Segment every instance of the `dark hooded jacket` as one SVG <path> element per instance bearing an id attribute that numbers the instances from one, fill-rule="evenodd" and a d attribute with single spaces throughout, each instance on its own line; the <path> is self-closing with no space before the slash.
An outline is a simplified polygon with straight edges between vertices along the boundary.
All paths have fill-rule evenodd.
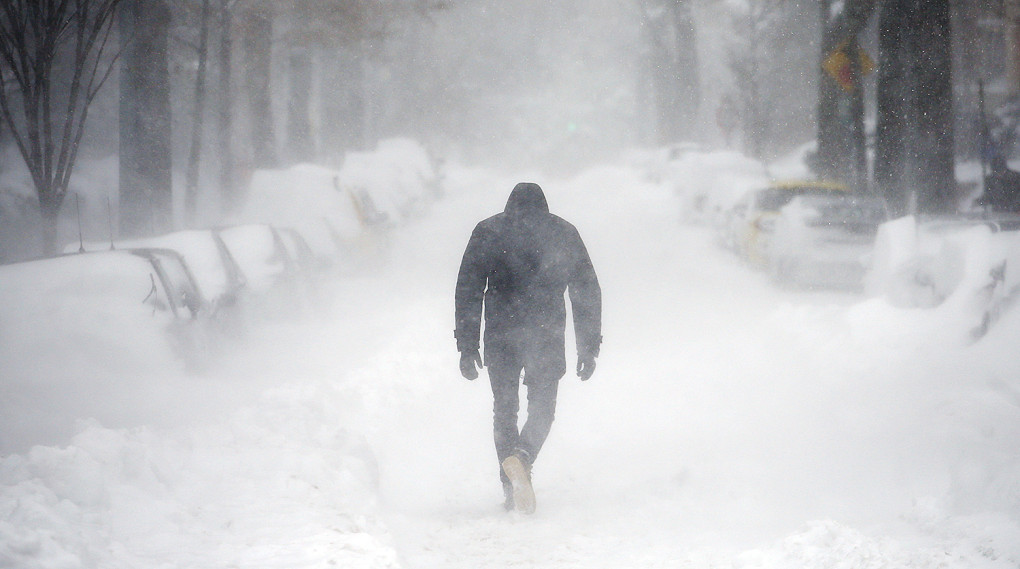
<path id="1" fill-rule="evenodd" d="M 578 355 L 597 356 L 601 340 L 601 290 L 586 248 L 574 226 L 550 212 L 542 189 L 534 183 L 520 183 L 513 189 L 503 212 L 480 222 L 473 231 L 463 257 L 456 289 L 456 335 L 458 351 L 478 350 L 483 308 L 485 317 L 485 363 L 503 356 L 504 350 L 512 350 L 528 360 L 537 358 L 554 368 L 550 373 L 564 374 L 565 290 L 570 294 Z"/>

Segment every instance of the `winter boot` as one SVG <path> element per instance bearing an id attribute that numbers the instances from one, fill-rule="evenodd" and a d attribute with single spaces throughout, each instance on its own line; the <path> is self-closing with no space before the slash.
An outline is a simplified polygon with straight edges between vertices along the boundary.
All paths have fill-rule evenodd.
<path id="1" fill-rule="evenodd" d="M 509 479 L 512 487 L 512 496 L 515 510 L 525 514 L 534 514 L 536 507 L 536 502 L 533 488 L 531 482 L 531 466 L 526 457 L 526 453 L 517 451 L 502 462 L 502 468 Z"/>
<path id="2" fill-rule="evenodd" d="M 513 489 L 511 483 L 504 483 L 503 486 L 504 498 L 503 507 L 505 511 L 509 512 L 514 510 L 515 506 L 513 496 Z"/>

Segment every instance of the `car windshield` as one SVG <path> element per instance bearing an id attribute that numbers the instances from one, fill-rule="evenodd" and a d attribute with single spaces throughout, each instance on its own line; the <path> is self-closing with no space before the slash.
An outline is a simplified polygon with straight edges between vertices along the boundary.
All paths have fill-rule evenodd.
<path id="1" fill-rule="evenodd" d="M 770 211 L 777 212 L 795 198 L 803 195 L 840 197 L 845 193 L 839 190 L 812 186 L 791 186 L 793 187 L 771 188 L 759 192 L 756 201 L 757 210 L 766 211 Z"/>
<path id="2" fill-rule="evenodd" d="M 876 225 L 884 222 L 886 217 L 884 205 L 881 200 L 870 198 L 865 198 L 850 196 L 806 196 L 800 199 L 804 206 L 816 212 L 815 220 L 826 224 L 843 223 L 851 223 Z"/>

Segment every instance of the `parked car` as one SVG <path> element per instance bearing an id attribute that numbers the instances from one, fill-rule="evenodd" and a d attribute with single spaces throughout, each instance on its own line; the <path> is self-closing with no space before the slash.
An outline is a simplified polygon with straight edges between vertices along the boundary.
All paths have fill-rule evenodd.
<path id="1" fill-rule="evenodd" d="M 307 243 L 297 231 L 277 228 L 267 224 L 248 224 L 220 228 L 216 230 L 240 266 L 248 283 L 246 300 L 256 313 L 271 318 L 289 315 L 305 308 L 315 291 L 311 280 L 317 258 L 310 251 Z"/>
<path id="2" fill-rule="evenodd" d="M 879 226 L 888 219 L 886 204 L 881 198 L 845 194 L 829 195 L 807 194 L 793 198 L 775 218 L 771 246 L 770 273 L 778 283 L 811 286 L 861 287 L 870 262 Z"/>
<path id="3" fill-rule="evenodd" d="M 92 354 L 117 354 L 123 358 L 133 344 L 140 342 L 162 342 L 189 365 L 200 364 L 205 344 L 201 322 L 208 306 L 181 256 L 172 250 L 141 248 L 137 249 L 76 253 L 0 266 L 0 337 L 19 344 L 18 351 L 46 354 L 48 350 L 77 350 L 83 338 L 87 338 Z"/>
<path id="4" fill-rule="evenodd" d="M 760 268 L 768 268 L 770 261 L 770 251 L 775 222 L 780 210 L 794 198 L 804 195 L 831 196 L 847 194 L 849 189 L 841 184 L 823 181 L 777 181 L 765 188 L 761 188 L 747 192 L 731 209 L 726 223 L 732 236 L 730 241 L 739 256 L 754 266 Z"/>
<path id="5" fill-rule="evenodd" d="M 297 267 L 278 231 L 268 224 L 246 224 L 242 225 L 217 228 L 213 231 L 225 245 L 240 268 L 249 287 L 258 292 L 263 292 L 278 286 L 292 277 L 297 271 Z"/>
<path id="6" fill-rule="evenodd" d="M 65 247 L 64 253 L 76 252 L 81 248 L 87 251 L 100 251 L 110 249 L 169 249 L 181 254 L 198 287 L 200 293 L 211 305 L 211 312 L 218 314 L 226 310 L 230 310 L 237 305 L 239 296 L 245 285 L 245 279 L 240 267 L 223 240 L 217 232 L 210 230 L 184 230 L 151 237 L 132 239 L 120 239 L 113 242 L 86 242 L 80 244 L 76 242 Z"/>

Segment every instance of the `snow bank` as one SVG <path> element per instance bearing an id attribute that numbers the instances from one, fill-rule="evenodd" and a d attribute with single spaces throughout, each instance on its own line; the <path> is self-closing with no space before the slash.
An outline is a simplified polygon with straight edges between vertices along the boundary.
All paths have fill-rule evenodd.
<path id="1" fill-rule="evenodd" d="M 687 210 L 691 216 L 712 215 L 731 206 L 747 191 L 767 183 L 768 177 L 761 163 L 734 151 L 720 151 L 716 152 L 694 152 L 686 153 L 669 163 L 668 183 L 677 191 L 681 201 L 681 207 Z"/>
<path id="2" fill-rule="evenodd" d="M 738 152 L 726 150 L 707 151 L 693 145 L 680 145 L 651 151 L 632 151 L 625 159 L 628 164 L 644 171 L 647 180 L 655 184 L 663 183 L 674 190 L 679 198 L 680 213 L 686 220 L 701 221 L 729 208 L 746 192 L 767 183 L 769 177 L 763 164 Z"/>
<path id="3" fill-rule="evenodd" d="M 936 309 L 935 318 L 956 321 L 955 329 L 978 335 L 984 334 L 991 322 L 1020 289 L 1020 232 L 1011 225 L 989 220 L 958 218 L 919 220 L 912 215 L 882 224 L 877 237 L 873 265 L 866 278 L 866 289 L 871 296 L 881 297 L 895 307 Z"/>
<path id="4" fill-rule="evenodd" d="M 887 535 L 875 536 L 830 520 L 809 523 L 800 531 L 785 538 L 769 548 L 748 551 L 737 557 L 733 567 L 741 569 L 884 569 L 890 567 L 916 568 L 941 567 L 988 567 L 1001 559 L 1014 564 L 1020 560 L 1020 533 L 1006 529 L 992 542 L 983 543 L 981 536 L 987 531 L 957 523 L 949 535 L 931 535 L 928 531 L 904 540 L 902 536 L 891 537 Z M 1001 530 L 1010 526 L 996 519 L 994 524 Z M 932 547 L 932 541 L 938 542 L 941 547 Z"/>
<path id="5" fill-rule="evenodd" d="M 359 437 L 344 430 L 336 413 L 337 392 L 322 388 L 283 387 L 267 393 L 260 405 L 237 412 L 225 424 L 172 436 L 146 429 L 129 431 L 105 429 L 93 422 L 85 424 L 67 447 L 35 447 L 25 456 L 13 455 L 0 459 L 0 566 L 24 568 L 117 567 L 317 567 L 396 568 L 396 555 L 375 515 L 375 462 Z"/>
<path id="6" fill-rule="evenodd" d="M 436 173 L 427 152 L 414 140 L 399 138 L 380 141 L 373 152 L 350 152 L 346 154 L 338 180 L 339 186 L 364 203 L 366 207 L 373 207 L 388 216 L 390 221 L 395 223 L 420 214 L 427 200 L 436 194 Z"/>

